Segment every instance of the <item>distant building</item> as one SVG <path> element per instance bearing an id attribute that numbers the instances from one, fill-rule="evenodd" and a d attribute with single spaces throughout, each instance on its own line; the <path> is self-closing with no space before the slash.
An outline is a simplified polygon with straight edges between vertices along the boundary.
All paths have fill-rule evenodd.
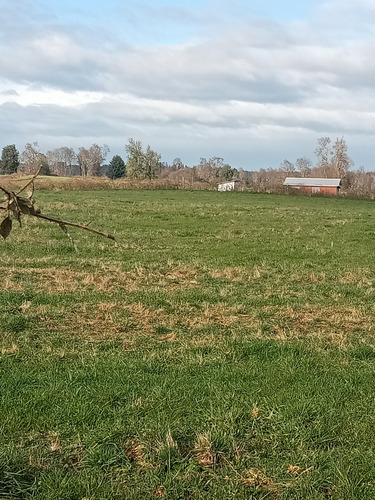
<path id="1" fill-rule="evenodd" d="M 341 185 L 341 179 L 323 178 L 303 178 L 287 177 L 282 185 L 289 187 L 287 188 L 295 189 L 314 194 L 323 194 L 338 195 L 340 191 Z"/>
<path id="2" fill-rule="evenodd" d="M 223 182 L 218 184 L 218 191 L 234 191 L 238 189 L 239 181 L 231 180 L 233 181 L 229 181 Z"/>

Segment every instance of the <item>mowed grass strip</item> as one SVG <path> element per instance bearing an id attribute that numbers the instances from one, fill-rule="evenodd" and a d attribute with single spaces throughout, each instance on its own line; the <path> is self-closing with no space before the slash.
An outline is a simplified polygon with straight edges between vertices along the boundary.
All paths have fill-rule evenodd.
<path id="1" fill-rule="evenodd" d="M 39 499 L 247 498 L 366 499 L 375 497 L 374 420 L 374 255 L 375 214 L 371 201 L 205 192 L 153 191 L 41 192 L 36 196 L 44 212 L 69 220 L 85 222 L 116 235 L 116 244 L 72 229 L 79 253 L 57 226 L 29 219 L 1 245 L 0 324 L 1 416 L 0 423 L 0 498 Z"/>

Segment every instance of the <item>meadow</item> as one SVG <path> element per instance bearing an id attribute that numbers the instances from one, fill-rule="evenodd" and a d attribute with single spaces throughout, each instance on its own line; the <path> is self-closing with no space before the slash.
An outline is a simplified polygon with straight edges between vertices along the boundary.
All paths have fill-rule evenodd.
<path id="1" fill-rule="evenodd" d="M 38 191 L 35 196 L 43 213 L 77 222 L 91 222 L 93 227 L 116 235 L 116 243 L 76 229 L 70 230 L 79 252 L 57 225 L 25 217 L 22 229 L 15 226 L 9 239 L 0 242 L 1 268 L 0 295 L 0 498 L 16 500 L 183 499 L 375 499 L 375 340 L 374 336 L 375 302 L 375 218 L 374 201 L 367 200 L 199 191 L 147 190 L 77 191 Z"/>

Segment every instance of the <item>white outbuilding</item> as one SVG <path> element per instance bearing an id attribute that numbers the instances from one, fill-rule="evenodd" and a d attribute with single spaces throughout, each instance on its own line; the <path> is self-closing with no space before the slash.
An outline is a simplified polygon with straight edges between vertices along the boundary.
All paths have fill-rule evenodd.
<path id="1" fill-rule="evenodd" d="M 238 190 L 239 182 L 234 180 L 230 181 L 223 182 L 218 184 L 218 191 L 234 191 Z"/>

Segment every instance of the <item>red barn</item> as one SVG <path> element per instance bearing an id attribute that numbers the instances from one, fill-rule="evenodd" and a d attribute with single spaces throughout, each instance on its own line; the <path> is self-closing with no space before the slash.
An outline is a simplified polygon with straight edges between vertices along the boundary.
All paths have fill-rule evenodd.
<path id="1" fill-rule="evenodd" d="M 341 179 L 323 178 L 303 178 L 287 177 L 284 182 L 283 185 L 293 189 L 297 189 L 307 193 L 318 194 L 338 195 L 340 190 L 341 184 Z"/>

